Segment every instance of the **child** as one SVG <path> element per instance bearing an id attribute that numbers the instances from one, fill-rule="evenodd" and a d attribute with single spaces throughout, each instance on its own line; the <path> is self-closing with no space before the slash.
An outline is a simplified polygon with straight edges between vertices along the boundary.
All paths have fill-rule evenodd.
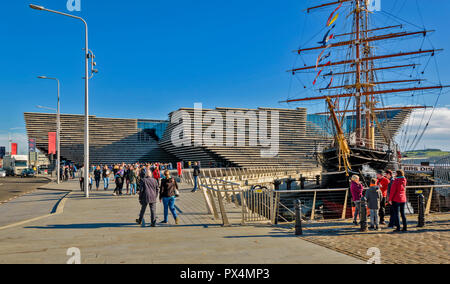
<path id="1" fill-rule="evenodd" d="M 377 184 L 377 179 L 373 178 L 371 181 L 371 185 L 370 187 L 366 192 L 366 200 L 367 198 L 368 207 L 370 210 L 371 225 L 370 229 L 373 229 L 380 230 L 379 225 L 378 211 L 379 211 L 381 202 L 383 197 L 382 193 L 380 189 L 376 184 Z"/>

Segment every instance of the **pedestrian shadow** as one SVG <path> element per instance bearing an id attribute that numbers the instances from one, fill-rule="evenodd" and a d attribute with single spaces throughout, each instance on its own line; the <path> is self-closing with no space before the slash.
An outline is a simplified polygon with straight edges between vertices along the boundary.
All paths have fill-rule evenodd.
<path id="1" fill-rule="evenodd" d="M 214 228 L 219 228 L 224 227 L 220 224 L 189 224 L 181 225 L 183 224 L 178 225 L 166 224 L 156 224 L 158 225 L 154 228 L 170 228 L 174 229 L 179 228 L 189 228 L 202 227 L 205 229 L 207 229 L 211 227 Z M 146 227 L 148 227 L 147 225 Z"/>
<path id="2" fill-rule="evenodd" d="M 435 232 L 440 233 L 445 232 L 449 232 L 450 230 L 446 228 L 437 228 L 437 226 L 447 225 L 446 222 L 427 222 L 426 226 L 422 228 L 417 228 L 417 222 L 411 221 L 413 222 L 408 222 L 408 232 L 393 232 L 394 228 L 389 228 L 382 226 L 380 231 L 373 230 L 368 228 L 365 232 L 361 230 L 359 225 L 355 226 L 347 222 L 311 223 L 304 222 L 303 227 L 303 236 L 331 236 L 370 235 L 392 235 L 390 234 L 401 235 L 416 234 L 431 233 Z M 284 224 L 282 225 L 278 225 L 279 227 L 289 229 L 287 228 L 293 229 L 295 225 L 291 224 L 291 225 Z M 368 223 L 368 227 L 371 225 Z"/>
<path id="3" fill-rule="evenodd" d="M 299 237 L 295 235 L 294 232 L 289 231 L 283 228 L 273 228 L 272 226 L 272 231 L 267 234 L 259 235 L 247 235 L 231 236 L 227 236 L 223 238 L 230 239 L 251 238 L 295 238 Z M 252 227 L 259 228 L 268 228 L 271 226 L 257 225 L 256 226 L 252 226 Z"/>
<path id="4" fill-rule="evenodd" d="M 184 214 L 184 212 L 176 205 L 175 204 L 175 208 L 180 214 Z"/>
<path id="5" fill-rule="evenodd" d="M 135 223 L 88 223 L 84 224 L 59 224 L 55 225 L 39 226 L 29 226 L 24 228 L 29 229 L 51 229 L 49 230 L 58 229 L 91 229 L 112 228 L 116 228 L 133 227 L 137 227 L 139 226 Z"/>
<path id="6" fill-rule="evenodd" d="M 33 226 L 23 227 L 26 229 L 46 229 L 51 230 L 55 229 L 60 230 L 86 229 L 91 229 L 114 228 L 150 228 L 150 223 L 143 226 L 135 223 L 87 223 L 85 224 L 58 224 L 43 226 Z M 152 227 L 152 229 L 163 228 L 174 228 L 197 227 L 202 227 L 206 229 L 210 227 L 223 227 L 219 224 L 189 224 L 183 225 L 159 224 L 155 227 Z"/>
<path id="7" fill-rule="evenodd" d="M 295 238 L 299 237 L 297 236 L 292 233 L 293 234 L 275 234 L 257 235 L 253 235 L 235 236 L 226 236 L 223 238 L 228 239 L 241 239 L 248 238 Z"/>

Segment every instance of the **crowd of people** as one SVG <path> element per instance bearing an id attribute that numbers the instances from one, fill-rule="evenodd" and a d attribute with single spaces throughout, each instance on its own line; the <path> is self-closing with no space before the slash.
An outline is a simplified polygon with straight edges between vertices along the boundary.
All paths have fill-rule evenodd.
<path id="1" fill-rule="evenodd" d="M 352 177 L 351 184 L 351 189 L 352 199 L 355 207 L 354 224 L 358 225 L 357 219 L 360 214 L 361 202 L 364 196 L 367 202 L 367 205 L 370 211 L 370 229 L 377 230 L 381 230 L 380 225 L 386 225 L 385 220 L 387 205 L 390 205 L 390 219 L 388 224 L 388 228 L 395 228 L 394 232 L 407 231 L 407 221 L 405 213 L 405 206 L 407 201 L 406 196 L 406 188 L 407 182 L 403 170 L 397 170 L 395 173 L 395 178 L 391 169 L 384 172 L 381 171 L 377 173 L 377 178 L 373 178 L 371 181 L 370 187 L 364 194 L 364 188 L 360 180 L 359 176 L 355 175 Z M 403 227 L 401 229 L 400 220 L 401 215 Z"/>
<path id="2" fill-rule="evenodd" d="M 95 185 L 95 190 L 100 191 L 101 182 L 103 181 L 103 190 L 106 191 L 110 189 L 110 181 L 113 180 L 115 184 L 113 192 L 113 196 L 131 195 L 135 195 L 139 194 L 139 201 L 141 205 L 141 209 L 138 220 L 136 219 L 137 224 L 142 224 L 147 207 L 150 207 L 151 225 L 152 227 L 156 226 L 156 205 L 158 200 L 163 203 L 164 209 L 164 219 L 161 224 L 168 223 L 169 210 L 171 212 L 176 224 L 179 224 L 179 220 L 175 205 L 176 197 L 179 197 L 179 189 L 176 179 L 172 177 L 171 171 L 174 170 L 172 163 L 143 163 L 127 164 L 123 163 L 109 166 L 107 165 L 96 165 L 89 168 L 89 190 Z M 79 178 L 81 191 L 84 191 L 85 182 L 84 177 L 85 169 L 81 166 Z M 200 173 L 199 167 L 197 162 L 195 162 L 195 168 L 198 174 Z M 193 193 L 198 189 L 194 188 Z"/>
<path id="3" fill-rule="evenodd" d="M 156 226 L 156 204 L 158 199 L 164 206 L 164 219 L 162 223 L 167 223 L 169 209 L 178 225 L 179 219 L 175 207 L 176 199 L 179 195 L 178 184 L 171 174 L 174 169 L 172 163 L 143 163 L 127 164 L 123 163 L 112 165 L 96 165 L 89 168 L 89 190 L 95 185 L 95 189 L 99 192 L 101 183 L 103 180 L 103 190 L 109 190 L 111 179 L 115 184 L 113 196 L 132 195 L 138 195 L 141 206 L 141 211 L 136 222 L 141 225 L 147 207 L 150 207 L 151 226 Z M 386 225 L 390 228 L 395 228 L 395 232 L 407 231 L 407 221 L 405 213 L 406 199 L 406 189 L 407 181 L 402 170 L 395 171 L 395 175 L 391 170 L 377 172 L 377 177 L 372 179 L 369 188 L 365 191 L 358 175 L 352 176 L 350 189 L 355 210 L 353 224 L 359 225 L 357 221 L 360 214 L 361 202 L 364 196 L 370 213 L 370 229 L 381 230 L 380 225 Z M 84 166 L 78 171 L 75 165 L 60 167 L 62 180 L 75 179 L 75 173 L 79 172 L 80 189 L 84 192 Z M 198 177 L 200 173 L 200 167 L 197 161 L 188 166 L 193 169 L 194 185 L 192 192 L 198 191 Z M 390 219 L 387 225 L 385 219 L 388 205 L 390 212 Z M 400 223 L 401 216 L 403 228 Z"/>
<path id="4" fill-rule="evenodd" d="M 60 180 L 62 181 L 66 181 L 70 180 L 75 179 L 75 174 L 76 176 L 77 169 L 76 165 L 70 164 L 72 165 L 65 165 L 61 166 L 59 170 L 60 172 Z"/>

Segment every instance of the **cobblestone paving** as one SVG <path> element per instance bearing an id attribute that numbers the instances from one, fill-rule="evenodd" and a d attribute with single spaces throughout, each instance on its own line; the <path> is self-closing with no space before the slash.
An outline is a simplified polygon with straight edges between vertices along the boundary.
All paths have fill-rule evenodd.
<path id="1" fill-rule="evenodd" d="M 304 234 L 303 239 L 348 255 L 356 257 L 368 261 L 372 256 L 367 255 L 369 248 L 375 247 L 381 250 L 381 262 L 384 264 L 450 264 L 450 214 L 437 214 L 435 215 L 427 216 L 427 223 L 425 228 L 417 228 L 417 216 L 408 216 L 409 231 L 406 233 L 393 233 L 393 230 L 384 226 L 381 232 L 371 231 L 364 233 L 359 231 L 359 227 L 353 226 L 350 221 L 324 222 L 304 223 Z"/>

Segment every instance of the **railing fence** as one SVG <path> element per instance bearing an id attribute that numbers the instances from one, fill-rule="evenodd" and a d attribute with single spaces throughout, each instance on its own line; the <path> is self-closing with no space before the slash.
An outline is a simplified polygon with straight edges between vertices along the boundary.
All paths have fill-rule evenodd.
<path id="1" fill-rule="evenodd" d="M 220 170 L 210 170 L 198 177 L 198 185 L 204 197 L 207 211 L 217 220 L 221 219 L 224 226 L 228 226 L 237 220 L 241 224 L 258 223 L 262 222 L 276 224 L 280 222 L 291 222 L 295 220 L 294 205 L 295 200 L 302 200 L 302 217 L 308 220 L 327 219 L 346 219 L 352 217 L 354 210 L 350 190 L 345 188 L 333 189 L 276 190 L 263 187 L 252 187 L 244 186 L 246 178 L 266 176 L 271 178 L 270 169 L 263 169 L 252 171 L 244 171 L 237 169 Z M 408 202 L 406 208 L 407 214 L 417 214 L 419 206 L 418 194 L 422 193 L 425 198 L 425 214 L 448 211 L 448 207 L 441 207 L 442 191 L 448 192 L 450 185 L 427 185 L 423 186 L 407 186 L 407 193 Z M 194 178 L 192 172 L 185 172 L 181 178 L 182 182 L 194 185 Z M 278 171 L 274 174 L 286 173 L 286 171 Z M 225 174 L 239 174 L 232 176 Z"/>

